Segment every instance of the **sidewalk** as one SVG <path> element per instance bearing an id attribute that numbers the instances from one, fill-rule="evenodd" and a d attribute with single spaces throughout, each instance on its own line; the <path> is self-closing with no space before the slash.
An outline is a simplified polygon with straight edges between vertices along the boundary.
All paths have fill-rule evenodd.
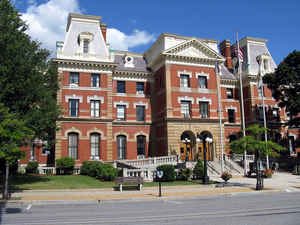
<path id="1" fill-rule="evenodd" d="M 110 189 L 87 189 L 55 190 L 27 190 L 20 192 L 13 193 L 11 197 L 20 199 L 22 201 L 55 201 L 62 200 L 66 201 L 71 200 L 75 201 L 84 200 L 104 200 L 145 199 L 158 198 L 158 187 L 143 187 L 141 191 L 130 188 L 126 189 L 121 192 Z M 206 196 L 218 194 L 249 192 L 255 192 L 256 178 L 234 177 L 229 182 L 230 185 L 223 187 L 218 187 L 218 185 L 196 185 L 174 186 L 164 186 L 162 182 L 162 197 L 174 197 L 178 198 L 190 196 Z M 269 191 L 300 191 L 300 176 L 296 176 L 286 173 L 276 173 L 272 179 L 264 179 L 264 192 Z M 221 178 L 215 177 L 211 177 L 211 180 L 222 182 Z"/>

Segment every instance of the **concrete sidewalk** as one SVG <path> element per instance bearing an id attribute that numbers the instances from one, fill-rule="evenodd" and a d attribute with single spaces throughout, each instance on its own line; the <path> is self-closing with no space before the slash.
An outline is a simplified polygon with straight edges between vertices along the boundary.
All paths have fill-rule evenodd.
<path id="1" fill-rule="evenodd" d="M 13 193 L 11 197 L 19 199 L 22 201 L 57 201 L 62 200 L 66 201 L 71 200 L 98 200 L 137 199 L 151 199 L 158 197 L 158 187 L 143 187 L 141 191 L 131 188 L 127 188 L 122 192 L 110 189 L 82 189 L 60 190 L 29 190 Z M 162 182 L 162 193 L 163 197 L 178 197 L 176 198 L 191 196 L 205 196 L 217 194 L 237 193 L 244 192 L 255 192 L 256 178 L 234 177 L 229 181 L 229 185 L 224 187 L 217 187 L 220 185 L 195 185 L 173 186 L 164 186 Z M 300 176 L 296 176 L 286 173 L 276 173 L 272 179 L 264 179 L 264 191 L 300 191 Z M 215 177 L 211 177 L 211 180 L 222 182 L 221 178 Z"/>

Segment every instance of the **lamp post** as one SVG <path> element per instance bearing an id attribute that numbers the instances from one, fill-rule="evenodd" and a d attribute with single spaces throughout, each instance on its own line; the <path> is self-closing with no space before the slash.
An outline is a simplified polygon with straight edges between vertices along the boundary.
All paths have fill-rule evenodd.
<path id="1" fill-rule="evenodd" d="M 186 145 L 186 156 L 185 161 L 188 161 L 189 160 L 188 155 L 189 154 L 188 147 L 189 142 L 190 144 L 190 139 L 189 138 L 185 138 L 181 141 Z"/>
<path id="2" fill-rule="evenodd" d="M 197 134 L 197 141 L 198 143 L 202 141 L 203 145 L 203 149 L 204 159 L 203 157 L 204 163 L 204 169 L 203 184 L 209 184 L 209 177 L 207 173 L 207 155 L 206 142 L 211 143 L 212 143 L 213 139 L 209 137 L 207 133 L 203 133 L 205 134 Z"/>

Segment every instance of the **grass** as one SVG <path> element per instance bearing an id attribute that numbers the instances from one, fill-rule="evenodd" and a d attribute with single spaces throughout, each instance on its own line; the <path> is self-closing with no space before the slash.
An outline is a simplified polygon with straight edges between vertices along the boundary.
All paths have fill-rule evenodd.
<path id="1" fill-rule="evenodd" d="M 113 181 L 101 181 L 98 179 L 87 176 L 77 175 L 64 175 L 48 176 L 26 175 L 21 175 L 17 176 L 11 176 L 9 182 L 10 190 L 37 190 L 60 189 L 82 189 L 105 188 L 112 188 L 116 186 Z M 166 182 L 162 182 L 163 187 L 164 186 L 189 185 L 193 185 L 202 184 L 202 180 L 195 180 L 193 181 L 182 181 Z M 146 187 L 151 187 L 156 186 L 159 184 L 156 182 L 145 182 L 143 186 Z"/>

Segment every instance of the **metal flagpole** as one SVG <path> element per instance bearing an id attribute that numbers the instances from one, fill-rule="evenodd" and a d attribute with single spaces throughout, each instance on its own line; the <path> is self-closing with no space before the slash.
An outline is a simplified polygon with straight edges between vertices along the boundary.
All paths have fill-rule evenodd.
<path id="1" fill-rule="evenodd" d="M 240 57 L 239 55 L 240 51 L 238 35 L 238 32 L 236 32 L 237 48 L 238 67 L 238 71 L 240 83 L 240 90 L 241 108 L 241 114 L 242 122 L 243 136 L 246 136 L 245 129 L 245 125 L 244 108 L 243 92 L 242 75 Z M 247 155 L 247 151 L 245 149 L 244 154 L 244 174 L 246 177 L 247 173 L 247 158 L 246 160 Z"/>
<path id="2" fill-rule="evenodd" d="M 223 144 L 223 134 L 222 119 L 222 115 L 221 98 L 221 89 L 220 87 L 219 66 L 218 62 L 216 62 L 215 70 L 216 72 L 218 84 L 218 111 L 220 131 L 220 138 L 221 156 L 221 172 L 223 175 L 224 169 L 224 163 L 223 159 L 224 155 Z"/>

